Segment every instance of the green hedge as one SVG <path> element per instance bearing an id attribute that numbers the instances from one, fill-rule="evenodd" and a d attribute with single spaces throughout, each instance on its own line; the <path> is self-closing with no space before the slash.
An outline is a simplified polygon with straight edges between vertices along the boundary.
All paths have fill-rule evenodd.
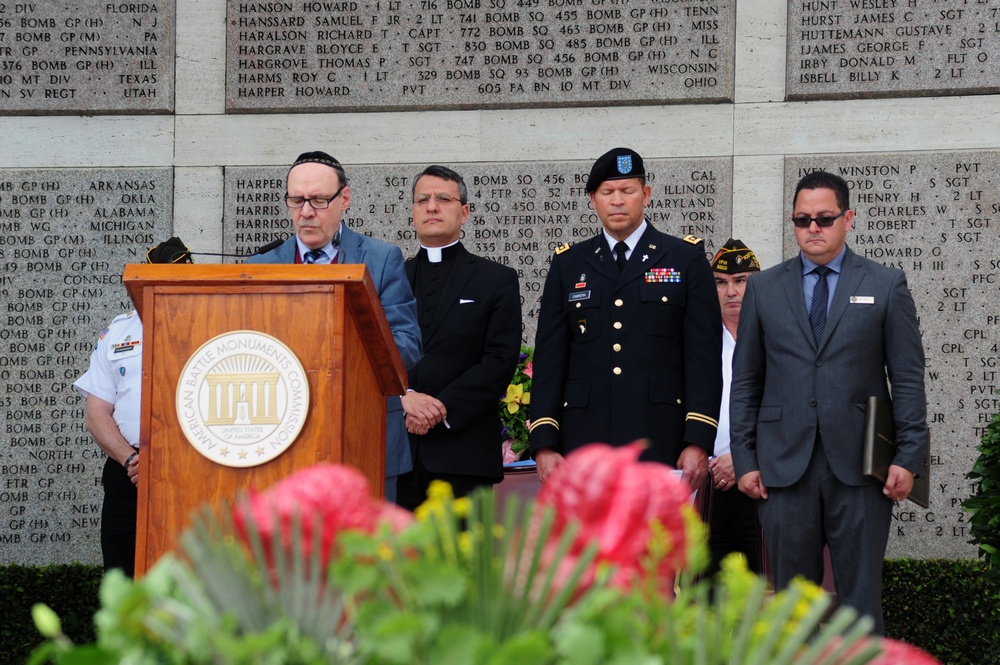
<path id="1" fill-rule="evenodd" d="M 983 665 L 1000 663 L 1000 582 L 986 574 L 985 564 L 977 560 L 886 560 L 883 580 L 883 604 L 887 636 L 919 646 L 948 665 Z"/>
<path id="2" fill-rule="evenodd" d="M 0 567 L 0 662 L 9 665 L 24 663 L 31 650 L 44 640 L 34 627 L 30 611 L 33 604 L 41 602 L 52 608 L 61 617 L 64 633 L 76 643 L 93 642 L 96 638 L 92 617 L 99 608 L 98 590 L 103 574 L 102 566 L 73 564 L 69 565 L 31 566 L 10 565 Z"/>
<path id="3" fill-rule="evenodd" d="M 883 594 L 887 635 L 924 648 L 948 665 L 981 665 L 1000 662 L 1000 583 L 986 576 L 984 563 L 974 560 L 904 560 L 887 560 L 884 573 Z M 92 617 L 99 607 L 98 590 L 103 571 L 99 566 L 75 564 L 38 567 L 13 565 L 0 567 L 0 663 L 9 664 L 23 663 L 33 647 L 43 641 L 31 622 L 30 607 L 39 601 L 48 605 L 61 617 L 64 631 L 75 643 L 93 642 L 95 638 Z"/>

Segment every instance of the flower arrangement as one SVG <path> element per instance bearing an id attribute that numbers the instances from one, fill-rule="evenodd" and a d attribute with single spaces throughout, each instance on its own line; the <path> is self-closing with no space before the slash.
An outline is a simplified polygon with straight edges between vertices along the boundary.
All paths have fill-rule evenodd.
<path id="1" fill-rule="evenodd" d="M 533 351 L 531 347 L 521 346 L 517 368 L 505 395 L 501 398 L 499 410 L 503 426 L 501 431 L 503 458 L 505 464 L 515 461 L 529 448 L 528 439 L 530 394 L 533 370 Z"/>
<path id="2" fill-rule="evenodd" d="M 571 454 L 551 476 L 535 503 L 521 505 L 515 497 L 499 507 L 488 490 L 455 501 L 447 484 L 434 484 L 428 501 L 412 516 L 369 496 L 360 473 L 327 464 L 302 471 L 267 491 L 200 514 L 183 538 L 182 552 L 162 558 L 143 579 L 133 582 L 114 570 L 102 582 L 96 645 L 74 646 L 60 632 L 58 617 L 42 605 L 33 609 L 37 627 L 50 640 L 35 650 L 28 665 L 116 664 L 265 665 L 590 665 L 647 663 L 651 665 L 863 665 L 930 665 L 938 661 L 906 645 L 869 637 L 871 622 L 844 608 L 830 615 L 830 600 L 820 588 L 803 581 L 770 596 L 765 581 L 748 572 L 738 557 L 727 559 L 710 597 L 707 583 L 694 584 L 692 574 L 704 559 L 704 530 L 688 500 L 691 491 L 664 466 L 638 461 L 639 446 L 616 448 L 595 444 Z"/>

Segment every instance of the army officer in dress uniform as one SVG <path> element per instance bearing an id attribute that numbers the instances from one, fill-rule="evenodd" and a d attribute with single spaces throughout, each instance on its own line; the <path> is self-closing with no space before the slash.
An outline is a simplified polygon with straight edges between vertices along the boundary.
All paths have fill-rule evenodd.
<path id="1" fill-rule="evenodd" d="M 722 387 L 721 356 L 722 323 L 713 274 L 698 238 L 677 238 L 655 230 L 643 216 L 651 197 L 641 156 L 629 148 L 616 148 L 601 156 L 593 165 L 586 188 L 604 232 L 578 244 L 559 247 L 553 257 L 541 299 L 535 350 L 531 411 L 530 444 L 542 482 L 570 451 L 594 441 L 620 446 L 642 438 L 650 442 L 642 457 L 678 467 L 691 487 L 699 487 L 707 474 L 707 460 L 714 446 Z"/>

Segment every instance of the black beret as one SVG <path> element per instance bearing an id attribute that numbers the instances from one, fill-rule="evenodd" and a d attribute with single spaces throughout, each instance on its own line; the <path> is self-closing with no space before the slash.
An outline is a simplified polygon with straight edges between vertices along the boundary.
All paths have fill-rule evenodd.
<path id="1" fill-rule="evenodd" d="M 171 238 L 148 250 L 146 256 L 147 262 L 163 264 L 170 263 L 193 263 L 190 251 L 178 237 L 171 237 Z"/>
<path id="2" fill-rule="evenodd" d="M 642 158 L 639 154 L 628 148 L 619 147 L 609 151 L 597 159 L 592 168 L 585 188 L 588 194 L 593 193 L 604 181 L 634 178 L 645 178 L 646 174 Z"/>
<path id="3" fill-rule="evenodd" d="M 712 261 L 712 270 L 716 272 L 731 274 L 760 271 L 760 265 L 754 253 L 741 241 L 730 238 L 718 251 Z"/>

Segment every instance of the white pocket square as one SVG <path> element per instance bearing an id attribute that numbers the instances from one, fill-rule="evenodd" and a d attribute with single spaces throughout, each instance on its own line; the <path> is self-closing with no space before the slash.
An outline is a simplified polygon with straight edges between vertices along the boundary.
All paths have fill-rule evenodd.
<path id="1" fill-rule="evenodd" d="M 460 304 L 465 304 L 474 303 L 475 301 L 471 299 L 466 299 L 460 298 L 459 303 Z"/>

